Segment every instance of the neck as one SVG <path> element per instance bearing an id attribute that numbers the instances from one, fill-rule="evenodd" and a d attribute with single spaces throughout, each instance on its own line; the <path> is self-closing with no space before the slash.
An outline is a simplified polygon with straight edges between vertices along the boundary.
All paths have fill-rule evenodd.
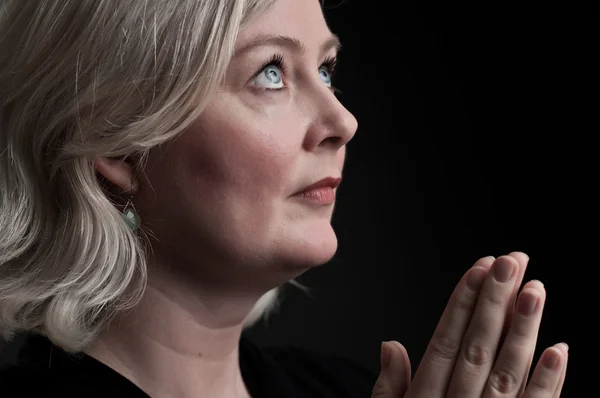
<path id="1" fill-rule="evenodd" d="M 250 397 L 242 378 L 239 363 L 239 341 L 243 328 L 243 321 L 260 295 L 219 294 L 196 287 L 192 290 L 181 283 L 174 283 L 164 274 L 153 278 L 149 276 L 148 285 L 142 301 L 130 312 L 119 315 L 104 334 L 85 352 L 109 366 L 130 380 L 152 397 Z"/>

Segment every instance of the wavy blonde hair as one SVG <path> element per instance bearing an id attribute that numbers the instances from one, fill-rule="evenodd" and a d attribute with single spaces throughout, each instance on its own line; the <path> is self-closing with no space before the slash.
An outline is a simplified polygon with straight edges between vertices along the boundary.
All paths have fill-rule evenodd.
<path id="1" fill-rule="evenodd" d="M 239 29 L 277 0 L 142 0 L 136 1 L 102 0 L 87 1 L 75 0 L 41 1 L 0 0 L 0 337 L 10 341 L 18 331 L 32 331 L 46 335 L 51 341 L 69 351 L 80 351 L 92 341 L 117 313 L 135 306 L 143 294 L 146 282 L 146 258 L 149 242 L 130 230 L 94 168 L 93 161 L 98 156 L 121 158 L 140 155 L 135 172 L 142 171 L 149 150 L 178 136 L 197 118 L 222 80 L 232 55 Z M 249 326 L 275 305 L 278 289 L 273 289 L 261 298 L 246 319 L 245 325 Z"/>

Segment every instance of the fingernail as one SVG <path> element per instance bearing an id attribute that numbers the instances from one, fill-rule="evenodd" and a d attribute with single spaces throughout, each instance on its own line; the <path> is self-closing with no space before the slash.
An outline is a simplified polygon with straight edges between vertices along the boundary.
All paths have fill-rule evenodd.
<path id="1" fill-rule="evenodd" d="M 389 368 L 391 360 L 391 350 L 388 343 L 384 342 L 382 342 L 381 349 L 381 371 L 385 371 Z"/>
<path id="2" fill-rule="evenodd" d="M 567 353 L 569 351 L 569 347 L 568 344 L 563 342 L 564 343 L 559 343 L 565 347 Z"/>
<path id="3" fill-rule="evenodd" d="M 556 352 L 556 349 L 549 349 L 551 350 L 547 350 L 544 354 L 543 362 L 546 367 L 550 369 L 557 369 L 560 362 L 560 354 Z"/>
<path id="4" fill-rule="evenodd" d="M 532 315 L 536 310 L 538 306 L 539 300 L 540 300 L 538 295 L 531 292 L 521 294 L 519 298 L 517 305 L 519 312 L 523 315 Z"/>
<path id="5" fill-rule="evenodd" d="M 478 292 L 484 281 L 486 276 L 486 270 L 482 271 L 477 269 L 471 269 L 467 277 L 467 284 L 469 288 L 473 291 Z M 480 268 L 479 266 L 475 268 Z"/>
<path id="6" fill-rule="evenodd" d="M 529 282 L 529 283 L 533 284 L 537 284 L 539 287 L 543 288 L 545 287 L 543 283 L 540 281 L 536 279 L 534 279 Z"/>
<path id="7" fill-rule="evenodd" d="M 514 274 L 516 268 L 512 262 L 505 260 L 506 261 L 496 262 L 495 265 L 494 274 L 498 282 L 506 282 L 511 279 Z"/>

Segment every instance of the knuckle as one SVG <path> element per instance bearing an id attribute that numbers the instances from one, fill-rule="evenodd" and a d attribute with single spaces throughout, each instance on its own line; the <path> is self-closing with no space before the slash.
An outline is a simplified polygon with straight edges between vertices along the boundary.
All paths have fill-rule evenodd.
<path id="1" fill-rule="evenodd" d="M 534 355 L 533 354 L 534 347 L 527 342 L 523 341 L 515 341 L 515 339 L 506 339 L 501 349 L 502 351 L 502 363 L 499 358 L 496 361 L 496 365 L 501 367 L 506 368 L 515 364 L 524 363 L 530 355 Z"/>
<path id="2" fill-rule="evenodd" d="M 456 300 L 454 304 L 454 307 L 459 311 L 468 313 L 472 313 L 474 309 L 476 304 L 476 300 L 472 296 L 467 294 L 463 294 L 456 298 Z"/>
<path id="3" fill-rule="evenodd" d="M 551 391 L 554 385 L 554 379 L 547 374 L 545 375 L 538 375 L 537 377 L 533 377 L 530 382 L 527 389 L 529 391 L 546 392 Z"/>
<path id="4" fill-rule="evenodd" d="M 431 349 L 431 354 L 435 359 L 444 360 L 454 360 L 456 357 L 460 349 L 460 342 L 457 340 L 449 336 L 444 334 L 440 334 L 432 339 L 430 347 Z"/>
<path id="5" fill-rule="evenodd" d="M 500 291 L 496 289 L 491 290 L 493 291 L 487 292 L 489 293 L 484 296 L 484 299 L 490 307 L 497 308 L 505 307 L 504 306 L 507 302 L 507 297 Z"/>
<path id="6" fill-rule="evenodd" d="M 520 382 L 519 378 L 511 371 L 507 369 L 498 369 L 491 372 L 488 381 L 489 388 L 492 392 L 504 395 L 505 394 L 509 394 L 516 391 L 520 386 L 519 382 Z"/>
<path id="7" fill-rule="evenodd" d="M 510 333 L 520 340 L 524 340 L 532 337 L 532 332 L 534 329 L 535 321 L 530 320 L 518 319 L 518 318 L 512 323 Z"/>
<path id="8" fill-rule="evenodd" d="M 386 394 L 389 394 L 389 390 L 385 385 L 384 387 L 381 383 L 377 383 L 373 388 L 372 393 L 372 397 L 370 398 L 382 398 L 386 396 Z"/>
<path id="9" fill-rule="evenodd" d="M 463 349 L 462 354 L 466 362 L 474 366 L 478 367 L 487 364 L 491 359 L 491 352 L 489 348 L 482 344 L 472 341 L 465 344 Z"/>

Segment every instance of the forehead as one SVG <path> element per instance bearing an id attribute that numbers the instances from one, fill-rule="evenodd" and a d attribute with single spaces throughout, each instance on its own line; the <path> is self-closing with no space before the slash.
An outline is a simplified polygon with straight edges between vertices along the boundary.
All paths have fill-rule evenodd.
<path id="1" fill-rule="evenodd" d="M 324 17 L 319 0 L 278 0 L 274 5 L 260 15 L 255 18 L 240 31 L 236 44 L 236 48 L 241 48 L 253 41 L 256 37 L 263 35 L 276 35 L 292 37 L 302 42 L 305 46 L 309 48 L 322 45 L 323 40 L 330 38 L 331 34 Z"/>

